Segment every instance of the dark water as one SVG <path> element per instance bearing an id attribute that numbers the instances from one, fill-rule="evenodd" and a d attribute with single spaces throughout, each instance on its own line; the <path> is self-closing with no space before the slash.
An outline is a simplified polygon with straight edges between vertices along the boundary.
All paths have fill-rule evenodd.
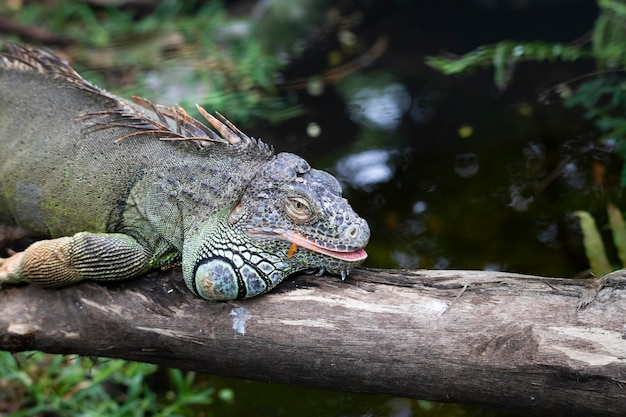
<path id="1" fill-rule="evenodd" d="M 224 387 L 234 390 L 233 402 L 217 400 L 211 407 L 212 415 L 217 416 L 287 416 L 310 417 L 332 416 L 395 417 L 426 416 L 472 416 L 479 417 L 516 416 L 512 414 L 505 414 L 492 410 L 473 406 L 435 403 L 431 402 L 364 394 L 352 394 L 274 384 L 261 383 L 227 378 L 215 378 L 214 383 L 217 388 Z"/>
<path id="2" fill-rule="evenodd" d="M 522 63 L 516 69 L 513 82 L 505 92 L 496 89 L 490 69 L 465 76 L 445 77 L 423 65 L 423 56 L 443 52 L 465 53 L 481 44 L 493 43 L 503 39 L 571 41 L 590 29 L 597 14 L 593 1 L 512 2 L 436 2 L 373 2 L 365 10 L 359 36 L 371 42 L 383 34 L 390 40 L 384 56 L 337 85 L 326 87 L 321 95 L 311 96 L 303 91 L 297 93 L 307 106 L 305 116 L 268 130 L 266 139 L 280 150 L 289 150 L 305 156 L 314 166 L 331 171 L 343 181 L 346 196 L 373 229 L 366 266 L 392 268 L 493 269 L 551 276 L 573 276 L 587 268 L 577 224 L 570 214 L 582 208 L 596 213 L 601 224 L 607 199 L 620 200 L 618 181 L 621 162 L 614 154 L 612 141 L 599 141 L 578 109 L 566 109 L 558 103 L 540 104 L 538 96 L 555 85 L 593 70 L 590 62 L 575 65 Z M 235 403 L 222 407 L 217 415 L 388 416 L 471 416 L 506 415 L 497 411 L 376 396 L 347 394 L 243 381 L 218 379 L 218 384 L 234 389 Z M 608 170 L 602 184 L 593 179 L 593 167 L 603 166 Z M 322 132 L 318 137 L 309 137 L 306 129 L 313 122 Z M 287 76 L 296 77 L 307 72 L 295 64 Z"/>
<path id="3" fill-rule="evenodd" d="M 608 196 L 618 200 L 618 176 L 607 175 L 601 187 L 595 184 L 590 170 L 599 163 L 615 174 L 620 168 L 620 162 L 612 153 L 612 142 L 597 143 L 591 126 L 577 109 L 565 109 L 559 102 L 547 105 L 538 102 L 538 95 L 558 84 L 590 71 L 592 64 L 569 65 L 522 63 L 517 67 L 512 85 L 505 92 L 496 89 L 490 69 L 465 76 L 444 77 L 422 64 L 425 55 L 447 51 L 462 53 L 482 44 L 509 38 L 528 40 L 536 38 L 568 42 L 590 28 L 596 15 L 592 2 L 565 2 L 569 7 L 543 7 L 536 4 L 497 13 L 488 8 L 460 6 L 455 2 L 446 2 L 451 9 L 443 10 L 417 6 L 393 8 L 388 16 L 379 14 L 371 32 L 390 37 L 387 53 L 374 63 L 336 86 L 329 86 L 321 97 L 302 97 L 309 106 L 307 116 L 279 127 L 271 136 L 278 149 L 294 151 L 306 157 L 315 165 L 329 170 L 342 179 L 348 198 L 373 228 L 367 266 L 378 267 L 496 269 L 546 275 L 572 275 L 586 268 L 578 228 L 569 213 L 578 209 L 600 210 Z M 319 124 L 322 134 L 316 138 L 306 137 L 305 128 L 310 121 Z M 280 138 L 291 138 L 282 144 Z"/>

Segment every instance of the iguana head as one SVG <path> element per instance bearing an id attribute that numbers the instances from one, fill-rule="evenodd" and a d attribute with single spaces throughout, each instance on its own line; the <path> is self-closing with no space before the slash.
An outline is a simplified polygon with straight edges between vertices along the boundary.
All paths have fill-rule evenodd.
<path id="1" fill-rule="evenodd" d="M 364 247 L 369 240 L 370 232 L 366 221 L 358 216 L 341 194 L 341 187 L 333 176 L 323 171 L 312 169 L 304 159 L 289 153 L 281 153 L 264 164 L 253 178 L 239 200 L 228 214 L 217 235 L 230 237 L 230 243 L 218 250 L 205 248 L 197 258 L 194 270 L 194 288 L 203 298 L 214 299 L 247 298 L 268 291 L 290 274 L 303 270 L 326 271 L 346 276 L 351 268 L 358 266 L 367 256 Z M 206 241 L 206 247 L 215 245 Z"/>

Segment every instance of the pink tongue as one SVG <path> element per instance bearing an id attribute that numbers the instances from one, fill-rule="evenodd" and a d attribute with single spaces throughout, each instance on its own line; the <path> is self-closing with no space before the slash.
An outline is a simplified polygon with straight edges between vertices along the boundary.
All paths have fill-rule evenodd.
<path id="1" fill-rule="evenodd" d="M 352 262 L 355 262 L 363 260 L 367 258 L 367 254 L 365 250 L 361 248 L 351 252 L 343 252 L 330 250 L 316 245 L 296 234 L 286 233 L 282 237 L 286 240 L 316 252 L 326 254 L 335 258 Z"/>
<path id="2" fill-rule="evenodd" d="M 318 247 L 318 251 L 321 252 L 326 253 L 330 255 L 343 260 L 350 261 L 354 262 L 359 261 L 366 259 L 368 255 L 367 255 L 366 251 L 362 248 L 352 252 L 346 252 L 328 251 Z"/>

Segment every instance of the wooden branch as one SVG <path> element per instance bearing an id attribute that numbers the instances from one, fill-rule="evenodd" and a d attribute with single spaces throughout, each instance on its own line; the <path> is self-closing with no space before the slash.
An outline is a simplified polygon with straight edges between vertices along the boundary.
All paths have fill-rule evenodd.
<path id="1" fill-rule="evenodd" d="M 228 302 L 208 302 L 192 296 L 184 286 L 179 272 L 155 273 L 140 279 L 105 285 L 87 283 L 49 291 L 33 286 L 11 287 L 0 291 L 0 349 L 12 351 L 30 350 L 123 358 L 230 376 L 348 391 L 379 393 L 438 401 L 482 404 L 538 414 L 623 416 L 626 412 L 626 272 L 621 271 L 595 281 L 534 277 L 499 272 L 367 270 L 359 269 L 344 282 L 335 277 L 298 276 L 280 285 L 273 293 L 248 300 Z M 583 309 L 577 308 L 581 300 L 589 304 Z"/>

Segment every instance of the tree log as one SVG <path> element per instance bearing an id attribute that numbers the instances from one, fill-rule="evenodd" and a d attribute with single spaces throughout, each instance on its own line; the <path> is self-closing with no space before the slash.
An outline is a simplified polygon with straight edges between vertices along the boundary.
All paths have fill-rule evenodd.
<path id="1" fill-rule="evenodd" d="M 227 376 L 348 391 L 376 393 L 438 401 L 480 404 L 540 415 L 581 415 L 626 416 L 626 271 L 619 271 L 596 281 L 537 277 L 501 272 L 461 271 L 357 270 L 345 281 L 330 276 L 320 277 L 301 275 L 282 283 L 274 292 L 253 299 L 228 302 L 209 302 L 195 297 L 185 288 L 179 271 L 154 273 L 139 279 L 107 284 L 85 283 L 49 291 L 35 286 L 8 287 L 0 291 L 0 349 L 11 351 L 36 350 L 136 360 Z"/>

